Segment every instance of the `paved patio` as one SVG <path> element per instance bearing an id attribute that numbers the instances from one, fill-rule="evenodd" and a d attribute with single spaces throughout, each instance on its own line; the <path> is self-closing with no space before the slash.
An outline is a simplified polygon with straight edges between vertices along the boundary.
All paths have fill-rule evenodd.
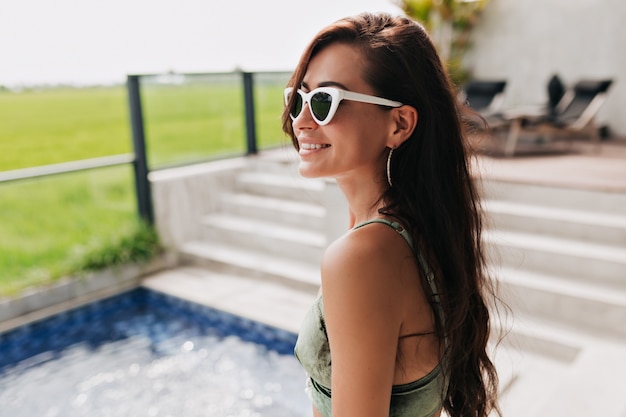
<path id="1" fill-rule="evenodd" d="M 626 140 L 602 142 L 598 147 L 583 142 L 574 144 L 570 152 L 558 154 L 527 155 L 511 158 L 479 156 L 477 167 L 485 178 L 541 185 L 549 185 L 583 189 L 594 189 L 622 193 L 626 193 Z"/>

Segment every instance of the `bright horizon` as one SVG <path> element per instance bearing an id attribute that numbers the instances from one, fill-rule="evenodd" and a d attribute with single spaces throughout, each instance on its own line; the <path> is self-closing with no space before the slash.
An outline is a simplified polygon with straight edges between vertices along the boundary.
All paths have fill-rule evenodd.
<path id="1" fill-rule="evenodd" d="M 81 85 L 123 83 L 127 74 L 231 71 L 237 69 L 248 71 L 289 71 L 293 69 L 305 45 L 319 29 L 339 18 L 364 11 L 384 11 L 396 14 L 403 13 L 393 0 L 319 0 L 314 3 L 301 0 L 247 0 L 227 3 L 210 0 L 110 0 L 105 3 L 94 0 L 21 0 L 3 2 L 0 9 L 0 85 L 11 87 L 47 84 L 70 84 Z"/>

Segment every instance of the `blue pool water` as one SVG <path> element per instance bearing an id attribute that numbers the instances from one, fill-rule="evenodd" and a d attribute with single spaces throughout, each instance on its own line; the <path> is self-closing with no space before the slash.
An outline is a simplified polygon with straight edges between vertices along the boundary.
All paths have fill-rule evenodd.
<path id="1" fill-rule="evenodd" d="M 304 391 L 304 372 L 292 354 L 296 336 L 291 333 L 146 289 L 139 289 L 94 303 L 0 335 L 0 417 L 140 416 L 291 417 L 310 416 L 310 403 Z"/>

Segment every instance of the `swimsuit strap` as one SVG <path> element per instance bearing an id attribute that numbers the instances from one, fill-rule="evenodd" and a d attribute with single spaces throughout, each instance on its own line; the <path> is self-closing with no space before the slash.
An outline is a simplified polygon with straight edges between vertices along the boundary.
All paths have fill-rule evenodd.
<path id="1" fill-rule="evenodd" d="M 376 219 L 371 219 L 353 227 L 353 230 L 357 229 L 369 224 L 376 223 L 380 223 L 388 225 L 401 235 L 414 252 L 413 242 L 412 238 L 408 232 L 400 223 L 380 218 L 374 218 Z"/>
<path id="2" fill-rule="evenodd" d="M 433 274 L 422 254 L 416 250 L 414 247 L 412 238 L 406 229 L 400 223 L 380 218 L 374 218 L 359 224 L 353 227 L 353 230 L 357 229 L 369 224 L 376 223 L 380 223 L 388 225 L 401 235 L 409 245 L 416 257 L 421 268 L 427 279 L 431 293 L 432 298 L 436 306 L 436 311 L 439 317 L 441 324 L 445 329 L 445 319 L 441 305 L 438 287 Z M 447 352 L 448 344 L 447 337 L 444 337 L 444 343 L 445 349 Z"/>

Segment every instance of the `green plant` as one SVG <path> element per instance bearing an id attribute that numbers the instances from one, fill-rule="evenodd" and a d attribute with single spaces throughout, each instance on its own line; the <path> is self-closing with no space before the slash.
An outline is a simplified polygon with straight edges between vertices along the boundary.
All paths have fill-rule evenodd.
<path id="1" fill-rule="evenodd" d="M 67 272 L 71 275 L 89 271 L 95 271 L 110 267 L 118 266 L 131 263 L 138 263 L 148 261 L 162 251 L 162 248 L 155 228 L 143 222 L 139 222 L 134 230 L 129 233 L 125 233 L 112 239 L 105 241 L 97 241 L 92 243 L 79 258 L 71 270 Z"/>
<path id="2" fill-rule="evenodd" d="M 468 80 L 471 76 L 471 72 L 463 66 L 463 59 L 464 55 L 471 45 L 470 36 L 472 30 L 478 22 L 482 11 L 490 0 L 397 0 L 396 2 L 408 16 L 421 22 L 430 33 L 437 47 L 442 59 L 446 64 L 452 80 L 458 85 Z"/>

